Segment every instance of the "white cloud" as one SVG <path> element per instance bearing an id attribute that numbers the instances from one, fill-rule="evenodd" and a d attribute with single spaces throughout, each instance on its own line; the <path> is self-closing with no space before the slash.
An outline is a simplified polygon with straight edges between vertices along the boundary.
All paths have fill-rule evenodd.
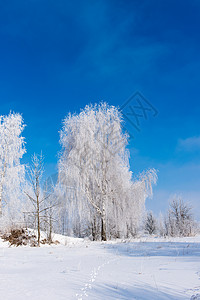
<path id="1" fill-rule="evenodd" d="M 178 142 L 178 150 L 191 152 L 196 151 L 200 151 L 200 136 L 195 136 L 197 137 L 190 137 L 186 139 L 180 139 Z"/>

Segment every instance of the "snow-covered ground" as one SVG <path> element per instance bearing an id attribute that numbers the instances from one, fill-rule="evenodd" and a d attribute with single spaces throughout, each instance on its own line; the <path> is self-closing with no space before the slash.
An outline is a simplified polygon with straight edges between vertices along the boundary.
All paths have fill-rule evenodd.
<path id="1" fill-rule="evenodd" d="M 21 247 L 8 247 L 7 242 L 0 241 L 0 299 L 5 300 L 21 300 L 25 299 L 36 300 L 89 299 L 95 300 L 100 299 L 106 300 L 113 299 L 146 299 L 150 300 L 157 299 L 191 299 L 192 295 L 200 294 L 200 237 L 173 239 L 145 238 L 137 239 L 131 242 L 107 242 L 105 243 L 85 241 L 81 239 L 66 238 L 58 235 L 54 237 L 63 244 L 50 246 L 45 245 L 39 248 Z"/>

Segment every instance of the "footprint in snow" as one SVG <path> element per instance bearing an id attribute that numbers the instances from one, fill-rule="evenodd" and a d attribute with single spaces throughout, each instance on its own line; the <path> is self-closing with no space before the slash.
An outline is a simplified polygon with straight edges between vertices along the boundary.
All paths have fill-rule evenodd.
<path id="1" fill-rule="evenodd" d="M 200 294 L 195 294 L 197 295 L 192 295 L 190 300 L 200 300 Z"/>

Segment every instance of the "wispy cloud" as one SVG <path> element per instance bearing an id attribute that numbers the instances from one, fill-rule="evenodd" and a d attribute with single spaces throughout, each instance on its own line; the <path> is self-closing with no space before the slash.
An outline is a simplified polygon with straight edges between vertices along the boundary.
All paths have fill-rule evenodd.
<path id="1" fill-rule="evenodd" d="M 177 148 L 179 151 L 185 151 L 189 152 L 200 151 L 200 136 L 195 136 L 197 137 L 191 137 L 184 139 L 179 139 L 178 143 Z"/>

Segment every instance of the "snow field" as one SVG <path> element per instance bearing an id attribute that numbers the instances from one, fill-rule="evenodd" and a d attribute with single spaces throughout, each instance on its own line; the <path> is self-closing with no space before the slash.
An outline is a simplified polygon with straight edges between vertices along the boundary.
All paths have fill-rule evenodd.
<path id="1" fill-rule="evenodd" d="M 116 299 L 175 299 L 199 299 L 195 295 L 200 294 L 200 237 L 190 238 L 172 239 L 143 238 L 135 240 L 131 242 L 92 242 L 59 236 L 54 237 L 65 245 L 55 245 L 51 246 L 45 245 L 39 248 L 21 247 L 8 247 L 8 244 L 0 241 L 0 291 L 1 299 L 11 300 L 15 299 L 46 300 L 44 299 L 54 300 L 73 299 L 77 300 L 92 299 L 101 299 L 105 300 Z"/>

